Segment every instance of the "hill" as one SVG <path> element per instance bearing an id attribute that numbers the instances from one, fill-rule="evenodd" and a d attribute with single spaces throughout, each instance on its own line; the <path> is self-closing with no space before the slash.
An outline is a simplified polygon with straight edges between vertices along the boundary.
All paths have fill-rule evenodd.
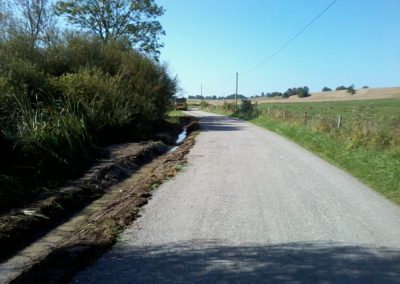
<path id="1" fill-rule="evenodd" d="M 304 98 L 300 98 L 296 96 L 289 97 L 288 99 L 278 98 L 269 99 L 265 98 L 260 98 L 255 101 L 260 103 L 277 102 L 286 102 L 284 103 L 293 102 L 312 102 L 335 101 L 340 101 L 363 100 L 386 99 L 391 99 L 396 98 L 400 99 L 400 87 L 392 87 L 390 88 L 374 88 L 360 89 L 355 92 L 357 93 L 353 95 L 344 90 L 339 91 L 319 92 L 311 93 L 310 92 L 311 96 Z"/>

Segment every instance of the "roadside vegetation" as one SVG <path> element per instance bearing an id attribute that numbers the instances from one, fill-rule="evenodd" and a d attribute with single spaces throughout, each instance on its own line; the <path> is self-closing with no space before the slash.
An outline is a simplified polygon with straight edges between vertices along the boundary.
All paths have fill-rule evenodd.
<path id="1" fill-rule="evenodd" d="M 169 75 L 167 67 L 158 62 L 159 47 L 163 45 L 157 40 L 164 32 L 155 18 L 163 14 L 163 9 L 152 1 L 107 1 L 126 14 L 117 16 L 112 13 L 96 13 L 81 1 L 57 1 L 55 8 L 46 0 L 16 0 L 0 2 L 0 192 L 0 207 L 2 211 L 17 205 L 45 189 L 35 189 L 34 182 L 74 175 L 93 158 L 99 146 L 120 142 L 147 139 L 161 126 L 165 126 L 165 119 L 177 87 L 176 80 Z M 61 14 L 76 26 L 78 30 L 63 30 L 56 23 Z M 95 23 L 108 23 L 99 30 Z M 100 6 L 106 12 L 110 7 Z"/>
<path id="2" fill-rule="evenodd" d="M 385 100 L 309 103 L 292 103 L 264 104 L 256 105 L 247 100 L 242 103 L 235 112 L 234 104 L 225 103 L 223 106 L 203 105 L 203 109 L 221 114 L 235 116 L 276 132 L 293 140 L 301 145 L 349 172 L 393 201 L 400 205 L 400 100 L 396 99 Z"/>

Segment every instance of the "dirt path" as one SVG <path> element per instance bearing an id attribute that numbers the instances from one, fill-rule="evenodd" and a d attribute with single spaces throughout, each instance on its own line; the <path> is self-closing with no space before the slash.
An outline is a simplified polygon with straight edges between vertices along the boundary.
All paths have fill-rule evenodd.
<path id="1" fill-rule="evenodd" d="M 400 207 L 383 198 L 348 174 L 324 161 L 293 143 L 273 133 L 239 120 L 193 111 L 192 115 L 199 117 L 203 130 L 188 157 L 189 165 L 178 176 L 161 186 L 141 212 L 142 217 L 124 233 L 119 244 L 96 263 L 74 279 L 74 283 L 157 283 L 162 282 L 185 283 L 234 282 L 365 283 L 400 283 Z"/>

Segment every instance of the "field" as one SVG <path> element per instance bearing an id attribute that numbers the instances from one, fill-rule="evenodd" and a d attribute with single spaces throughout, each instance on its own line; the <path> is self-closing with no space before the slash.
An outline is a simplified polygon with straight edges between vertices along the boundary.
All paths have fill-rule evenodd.
<path id="1" fill-rule="evenodd" d="M 393 87 L 389 88 L 374 88 L 358 89 L 354 95 L 350 94 L 345 90 L 338 91 L 320 92 L 312 92 L 310 97 L 300 98 L 296 96 L 293 96 L 287 99 L 271 99 L 259 98 L 256 100 L 260 103 L 267 102 L 282 102 L 282 101 L 295 103 L 300 102 L 313 102 L 336 101 L 345 101 L 366 100 L 389 99 L 400 99 L 400 87 Z"/>
<path id="2" fill-rule="evenodd" d="M 267 103 L 283 103 L 324 102 L 333 101 L 331 102 L 342 101 L 358 101 L 369 100 L 392 99 L 400 99 L 400 87 L 393 87 L 389 88 L 369 88 L 356 90 L 356 93 L 353 95 L 345 91 L 314 92 L 310 93 L 310 97 L 300 98 L 296 96 L 292 96 L 286 99 L 279 97 L 270 98 L 262 97 L 256 98 L 251 100 L 260 104 Z M 221 106 L 225 103 L 234 103 L 234 100 L 204 100 L 208 103 L 214 105 Z M 188 104 L 195 105 L 200 105 L 202 100 L 195 99 L 191 100 L 188 100 Z M 238 104 L 242 103 L 238 99 Z"/>
<path id="3" fill-rule="evenodd" d="M 301 103 L 293 104 L 295 103 L 269 103 L 259 104 L 258 107 L 261 111 L 271 109 L 286 110 L 294 114 L 304 116 L 304 111 L 311 117 L 316 116 L 320 116 L 332 118 L 338 118 L 339 115 L 342 115 L 343 123 L 357 116 L 364 116 L 365 118 L 372 119 L 383 127 L 396 123 L 400 123 L 400 99 L 384 99 L 380 100 L 370 100 L 348 101 L 313 102 Z"/>

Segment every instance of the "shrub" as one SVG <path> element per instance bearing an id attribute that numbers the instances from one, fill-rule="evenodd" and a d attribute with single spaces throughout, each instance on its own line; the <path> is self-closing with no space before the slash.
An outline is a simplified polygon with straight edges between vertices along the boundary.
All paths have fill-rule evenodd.
<path id="1" fill-rule="evenodd" d="M 258 116 L 259 114 L 257 107 L 254 105 L 253 105 L 251 101 L 246 99 L 243 99 L 240 106 L 234 115 L 240 118 L 248 120 L 254 118 Z"/>
<path id="2" fill-rule="evenodd" d="M 40 91 L 46 90 L 49 86 L 48 85 L 47 76 L 43 72 L 39 70 L 37 66 L 31 62 L 23 59 L 12 57 L 4 51 L 0 50 L 0 75 L 3 79 L 2 78 L 3 84 L 2 82 L 3 88 L 7 86 L 8 91 L 14 93 L 26 93 L 31 94 L 36 93 Z"/>
<path id="3" fill-rule="evenodd" d="M 235 110 L 235 103 L 230 103 L 224 102 L 223 109 L 228 111 L 230 112 L 234 112 Z"/>
<path id="4" fill-rule="evenodd" d="M 9 187 L 21 177 L 52 177 L 72 172 L 90 159 L 93 151 L 93 144 L 102 144 L 141 137 L 143 132 L 149 135 L 158 122 L 164 118 L 177 87 L 176 79 L 170 77 L 166 66 L 160 64 L 138 53 L 125 44 L 119 42 L 101 43 L 97 40 L 89 37 L 68 35 L 50 46 L 33 47 L 28 45 L 24 38 L 17 38 L 0 43 L 0 175 L 7 176 L 0 181 Z"/>
<path id="5" fill-rule="evenodd" d="M 202 100 L 200 104 L 200 107 L 203 109 L 208 107 L 209 105 L 206 101 Z"/>
<path id="6" fill-rule="evenodd" d="M 129 114 L 126 114 L 126 108 L 118 108 L 119 104 L 123 107 L 119 101 L 125 100 L 119 91 L 118 93 L 119 83 L 119 77 L 112 77 L 98 69 L 83 69 L 73 74 L 66 74 L 60 77 L 55 83 L 61 92 L 71 101 L 80 106 L 80 109 L 90 130 L 94 134 L 98 133 L 106 127 L 121 124 L 129 120 Z"/>

